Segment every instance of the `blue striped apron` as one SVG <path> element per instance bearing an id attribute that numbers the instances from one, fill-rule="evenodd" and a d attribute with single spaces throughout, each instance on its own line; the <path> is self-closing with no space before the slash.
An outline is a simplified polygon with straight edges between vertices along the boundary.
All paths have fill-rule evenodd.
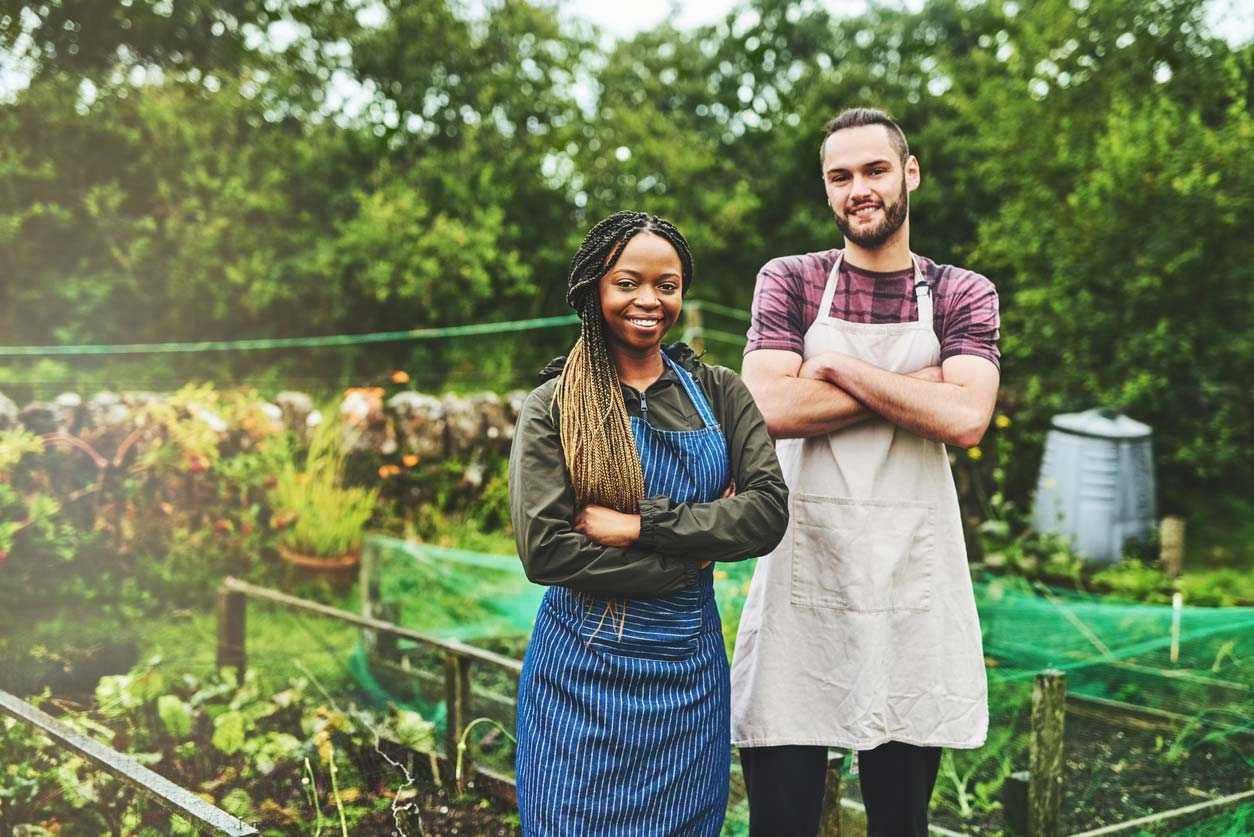
<path id="1" fill-rule="evenodd" d="M 525 659 L 518 692 L 516 776 L 521 821 L 524 837 L 616 837 L 620 835 L 714 837 L 719 834 L 727 805 L 730 761 L 729 730 L 729 674 L 719 615 L 713 594 L 712 568 L 707 567 L 690 587 L 666 596 L 608 600 L 554 585 L 545 593 Z M 730 476 L 726 442 L 709 405 L 690 374 L 663 354 L 666 364 L 675 371 L 704 426 L 696 431 L 661 431 L 634 415 L 629 419 L 643 468 L 646 496 L 666 496 L 677 502 L 708 502 L 722 495 Z"/>

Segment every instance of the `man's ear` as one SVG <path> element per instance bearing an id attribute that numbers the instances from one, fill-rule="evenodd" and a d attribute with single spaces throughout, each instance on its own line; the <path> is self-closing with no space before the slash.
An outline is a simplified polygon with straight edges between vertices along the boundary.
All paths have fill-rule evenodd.
<path id="1" fill-rule="evenodd" d="M 919 164 L 917 159 L 914 155 L 910 155 L 907 159 L 904 170 L 906 179 L 907 188 L 911 192 L 918 188 L 921 182 L 921 174 Z"/>

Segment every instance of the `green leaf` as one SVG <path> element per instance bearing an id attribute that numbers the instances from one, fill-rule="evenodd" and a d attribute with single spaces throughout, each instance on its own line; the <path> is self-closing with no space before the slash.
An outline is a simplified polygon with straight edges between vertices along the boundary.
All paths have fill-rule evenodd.
<path id="1" fill-rule="evenodd" d="M 162 696 L 158 700 L 158 714 L 168 734 L 176 738 L 185 738 L 191 734 L 191 710 L 189 706 L 176 696 L 167 694 Z"/>
<path id="2" fill-rule="evenodd" d="M 245 740 L 245 720 L 243 714 L 239 712 L 231 711 L 218 716 L 214 721 L 215 730 L 212 740 L 213 745 L 225 754 L 231 755 L 237 752 L 243 747 Z"/>

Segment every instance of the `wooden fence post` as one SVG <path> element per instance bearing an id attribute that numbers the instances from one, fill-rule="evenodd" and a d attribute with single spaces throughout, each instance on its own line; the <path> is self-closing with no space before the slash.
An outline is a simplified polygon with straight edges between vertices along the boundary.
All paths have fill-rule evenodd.
<path id="1" fill-rule="evenodd" d="M 683 311 L 684 322 L 685 326 L 683 340 L 688 343 L 695 353 L 699 355 L 703 353 L 705 349 L 703 331 L 703 318 L 699 302 L 694 301 L 684 306 Z"/>
<path id="2" fill-rule="evenodd" d="M 841 771 L 845 755 L 841 752 L 829 752 L 818 837 L 840 837 L 841 829 L 842 807 L 841 802 L 842 794 Z"/>
<path id="3" fill-rule="evenodd" d="M 1055 837 L 1059 832 L 1059 814 L 1062 792 L 1063 743 L 1066 699 L 1066 676 L 1062 671 L 1046 670 L 1036 676 L 1032 695 L 1031 736 L 1029 760 L 1028 817 L 1028 834 L 1032 837 Z"/>
<path id="4" fill-rule="evenodd" d="M 446 753 L 449 760 L 450 768 L 455 770 L 458 758 L 458 744 L 463 731 L 470 720 L 470 660 L 455 653 L 449 653 L 445 660 L 446 734 Z M 473 776 L 472 748 L 468 745 L 462 757 L 462 775 L 468 777 L 467 785 Z"/>
<path id="5" fill-rule="evenodd" d="M 1018 771 L 1010 774 L 1002 788 L 1003 822 L 1006 833 L 1015 837 L 1025 837 L 1028 833 L 1028 799 L 1030 776 L 1029 771 Z"/>
<path id="6" fill-rule="evenodd" d="M 223 667 L 234 667 L 241 683 L 246 665 L 246 599 L 243 593 L 223 587 L 218 593 L 218 628 L 217 665 L 219 669 Z"/>
<path id="7" fill-rule="evenodd" d="M 1185 543 L 1185 522 L 1183 518 L 1176 516 L 1165 516 L 1160 523 L 1160 559 L 1164 570 L 1168 577 L 1174 579 L 1180 575 L 1184 559 Z"/>

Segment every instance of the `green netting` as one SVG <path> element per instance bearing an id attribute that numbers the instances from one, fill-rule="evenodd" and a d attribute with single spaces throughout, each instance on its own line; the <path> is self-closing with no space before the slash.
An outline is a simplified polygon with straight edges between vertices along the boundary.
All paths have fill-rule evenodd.
<path id="1" fill-rule="evenodd" d="M 947 752 L 932 805 L 949 811 L 951 825 L 999 819 L 999 784 L 1010 770 L 1025 769 L 1033 677 L 1046 668 L 1066 671 L 1068 695 L 1081 702 L 1067 720 L 1064 826 L 1067 834 L 1197 802 L 1199 792 L 1213 798 L 1249 789 L 1254 763 L 1254 608 L 1210 608 L 1143 605 L 991 575 L 975 582 L 989 675 L 991 720 L 988 744 L 979 750 Z M 394 539 L 376 538 L 371 540 L 381 599 L 397 607 L 400 623 L 440 637 L 457 638 L 521 659 L 544 589 L 527 581 L 516 556 L 489 555 Z M 352 663 L 359 680 L 380 699 L 405 702 L 428 717 L 442 719 L 438 658 L 424 662 L 420 649 L 407 649 L 406 665 L 427 672 L 425 685 L 407 686 L 360 655 Z M 730 654 L 754 562 L 718 566 L 716 588 Z M 1197 837 L 1247 833 L 1248 806 L 1189 827 Z M 485 704 L 482 712 L 512 725 L 512 718 Z M 508 695 L 509 683 L 488 683 L 486 687 Z M 729 810 L 729 835 L 742 833 L 734 818 Z M 1118 719 L 1135 718 L 1132 728 Z M 849 790 L 856 797 L 856 779 Z"/>
<path id="2" fill-rule="evenodd" d="M 1254 833 L 1254 803 L 1243 805 L 1234 811 L 1215 816 L 1169 832 L 1177 837 L 1248 837 Z M 1150 831 L 1143 831 L 1137 836 L 1155 834 Z"/>

